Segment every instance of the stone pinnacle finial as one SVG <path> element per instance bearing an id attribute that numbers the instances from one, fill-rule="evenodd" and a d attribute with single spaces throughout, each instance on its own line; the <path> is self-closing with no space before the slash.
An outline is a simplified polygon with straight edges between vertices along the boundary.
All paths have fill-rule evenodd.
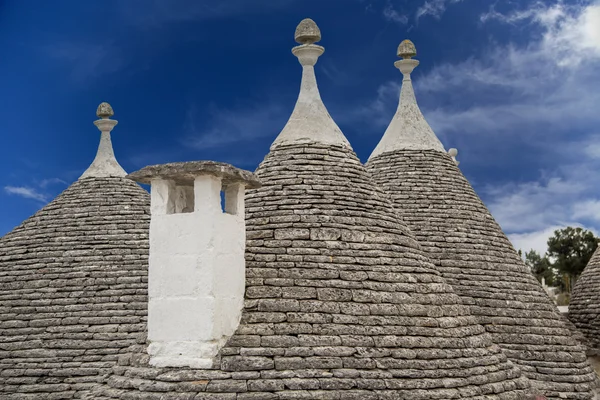
<path id="1" fill-rule="evenodd" d="M 382 138 L 370 156 L 369 160 L 387 152 L 409 150 L 432 150 L 446 152 L 443 145 L 437 137 L 425 119 L 417 103 L 411 78 L 411 73 L 419 64 L 419 60 L 411 58 L 416 55 L 416 48 L 410 40 L 403 40 L 397 48 L 397 55 L 403 59 L 394 61 L 394 66 L 399 69 L 403 76 L 399 102 L 397 110 Z"/>
<path id="2" fill-rule="evenodd" d="M 118 123 L 118 121 L 109 118 L 114 115 L 112 107 L 107 102 L 102 102 L 97 109 L 96 114 L 100 119 L 94 121 L 94 125 L 100 130 L 101 134 L 100 143 L 94 161 L 82 175 L 80 179 L 91 177 L 125 177 L 127 174 L 119 164 L 115 157 L 112 145 L 111 136 L 111 132 Z"/>
<path id="3" fill-rule="evenodd" d="M 301 44 L 313 44 L 321 40 L 321 35 L 320 30 L 316 23 L 310 18 L 306 18 L 300 22 L 296 29 L 295 34 L 295 41 Z"/>
<path id="4" fill-rule="evenodd" d="M 416 56 L 417 52 L 416 53 L 416 48 L 413 42 L 407 39 L 401 42 L 398 48 L 397 53 L 398 56 L 404 59 L 410 59 L 415 56 Z"/>
<path id="5" fill-rule="evenodd" d="M 98 107 L 96 113 L 98 117 L 103 119 L 107 119 L 113 116 L 114 112 L 110 104 L 106 102 L 102 102 Z"/>
<path id="6" fill-rule="evenodd" d="M 283 129 L 272 144 L 271 149 L 284 144 L 321 143 L 332 145 L 338 145 L 348 148 L 352 148 L 338 126 L 331 117 L 320 96 L 314 68 L 319 58 L 325 51 L 324 47 L 314 43 L 321 39 L 320 30 L 314 21 L 308 18 L 301 21 L 295 32 L 295 41 L 301 44 L 292 48 L 292 52 L 302 66 L 302 78 L 298 98 L 292 114 Z"/>

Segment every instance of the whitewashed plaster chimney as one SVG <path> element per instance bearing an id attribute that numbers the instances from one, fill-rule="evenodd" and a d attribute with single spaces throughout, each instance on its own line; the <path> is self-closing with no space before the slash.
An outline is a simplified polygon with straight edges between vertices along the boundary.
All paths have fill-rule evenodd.
<path id="1" fill-rule="evenodd" d="M 150 364 L 159 367 L 179 367 L 210 368 L 218 351 L 235 331 L 239 323 L 244 302 L 245 280 L 245 240 L 244 197 L 246 188 L 260 186 L 253 174 L 223 163 L 201 161 L 150 166 L 129 175 L 131 179 L 151 185 L 151 207 L 149 268 L 148 333 Z M 224 195 L 223 208 L 221 191 Z"/>

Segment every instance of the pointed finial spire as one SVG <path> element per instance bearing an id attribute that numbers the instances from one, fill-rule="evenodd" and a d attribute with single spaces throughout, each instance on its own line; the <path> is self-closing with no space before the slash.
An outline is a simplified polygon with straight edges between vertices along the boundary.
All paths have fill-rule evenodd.
<path id="1" fill-rule="evenodd" d="M 445 152 L 443 146 L 423 116 L 417 104 L 411 78 L 412 71 L 419 65 L 419 61 L 412 58 L 417 54 L 415 45 L 409 40 L 403 40 L 397 50 L 397 55 L 402 58 L 393 64 L 403 73 L 403 79 L 398 108 L 390 124 L 369 159 L 381 154 L 398 150 L 436 150 Z"/>
<path id="2" fill-rule="evenodd" d="M 271 148 L 283 144 L 308 143 L 319 143 L 336 144 L 351 147 L 344 135 L 329 114 L 321 99 L 314 71 L 314 66 L 317 62 L 319 57 L 324 53 L 324 47 L 314 44 L 321 40 L 321 31 L 312 19 L 308 18 L 301 21 L 295 32 L 295 41 L 301 44 L 293 48 L 292 52 L 298 59 L 303 69 L 300 93 L 293 112 L 284 128 L 272 144 Z"/>
<path id="3" fill-rule="evenodd" d="M 118 121 L 110 119 L 115 113 L 109 103 L 103 102 L 97 108 L 96 114 L 100 119 L 93 122 L 101 132 L 101 137 L 100 142 L 95 159 L 92 163 L 79 179 L 90 177 L 125 177 L 127 174 L 117 161 L 114 154 L 110 135 L 113 128 L 117 125 Z"/>

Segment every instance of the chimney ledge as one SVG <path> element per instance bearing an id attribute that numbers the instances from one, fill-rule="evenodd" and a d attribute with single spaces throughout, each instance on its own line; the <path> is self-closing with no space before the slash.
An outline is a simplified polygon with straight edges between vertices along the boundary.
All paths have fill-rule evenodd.
<path id="1" fill-rule="evenodd" d="M 244 184 L 246 188 L 258 188 L 262 185 L 252 172 L 240 169 L 226 163 L 211 161 L 191 161 L 189 162 L 178 162 L 148 166 L 141 169 L 126 176 L 128 178 L 137 182 L 145 184 L 150 184 L 153 179 L 160 179 L 171 180 L 180 185 L 193 185 L 194 180 L 197 176 L 204 175 L 211 175 L 221 178 L 224 185 L 239 183 Z"/>

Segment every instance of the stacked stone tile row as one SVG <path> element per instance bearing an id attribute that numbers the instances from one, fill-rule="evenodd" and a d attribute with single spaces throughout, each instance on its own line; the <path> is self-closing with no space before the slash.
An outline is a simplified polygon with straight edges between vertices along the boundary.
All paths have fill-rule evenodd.
<path id="1" fill-rule="evenodd" d="M 98 390 L 95 398 L 146 399 L 358 399 L 525 399 L 529 383 L 506 358 L 423 254 L 411 233 L 399 223 L 391 204 L 373 184 L 354 153 L 343 146 L 307 145 L 280 145 L 271 151 L 256 172 L 264 186 L 248 193 L 246 201 L 247 231 L 246 300 L 241 323 L 236 333 L 221 351 L 211 370 L 149 367 L 145 344 L 132 349 L 132 354 L 122 357 L 106 387 Z"/>
<path id="2" fill-rule="evenodd" d="M 543 391 L 548 398 L 593 399 L 592 384 L 595 375 L 586 360 L 584 348 L 577 343 L 554 305 L 538 282 L 528 270 L 501 229 L 449 155 L 435 150 L 396 150 L 373 157 L 366 165 L 374 178 L 392 198 L 397 211 L 412 231 L 439 271 L 490 334 L 510 360 L 517 364 L 535 387 Z"/>
<path id="3" fill-rule="evenodd" d="M 596 250 L 577 282 L 573 290 L 569 306 L 569 318 L 582 333 L 587 337 L 591 355 L 600 357 L 600 250 Z"/>
<path id="4" fill-rule="evenodd" d="M 149 194 L 133 182 L 122 178 L 87 178 L 77 181 L 53 201 L 0 240 L 0 399 L 64 399 L 81 398 L 98 383 L 104 381 L 122 353 L 138 341 L 146 322 L 148 237 L 149 221 Z"/>

